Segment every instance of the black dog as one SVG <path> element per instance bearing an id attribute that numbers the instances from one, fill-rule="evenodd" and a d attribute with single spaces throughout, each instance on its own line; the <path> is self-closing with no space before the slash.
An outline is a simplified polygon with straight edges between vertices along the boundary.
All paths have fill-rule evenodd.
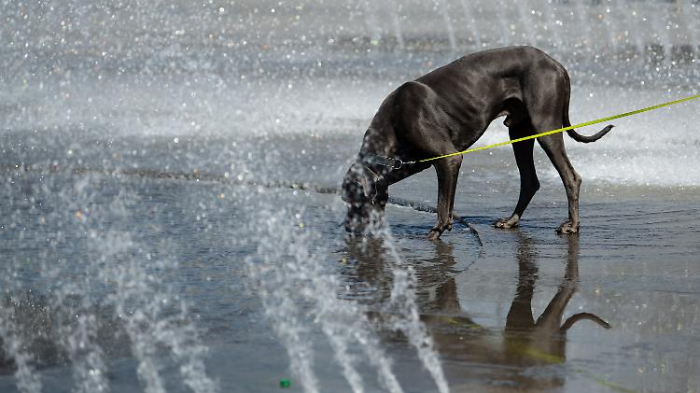
<path id="1" fill-rule="evenodd" d="M 388 198 L 388 186 L 434 165 L 438 176 L 438 220 L 427 237 L 435 239 L 452 227 L 452 214 L 456 185 L 462 159 L 460 155 L 425 163 L 401 164 L 407 161 L 413 161 L 465 150 L 480 138 L 492 120 L 500 116 L 507 116 L 504 123 L 509 129 L 510 138 L 514 139 L 570 125 L 569 117 L 570 79 L 564 67 L 542 51 L 531 47 L 513 47 L 473 53 L 397 88 L 384 100 L 365 134 L 358 158 L 348 171 L 343 182 L 343 199 L 349 204 L 345 226 L 350 232 L 361 233 L 381 221 Z M 575 171 L 565 152 L 563 137 L 561 133 L 537 138 L 562 178 L 568 199 L 569 218 L 558 227 L 559 233 L 577 233 L 579 226 L 579 193 L 581 178 Z M 539 187 L 533 160 L 534 139 L 512 145 L 522 181 L 520 195 L 514 212 L 510 218 L 498 220 L 495 225 L 500 228 L 516 227 L 524 211 Z M 576 141 L 586 143 L 596 141 L 612 129 L 611 124 L 593 136 L 583 136 L 571 129 L 566 133 Z"/>

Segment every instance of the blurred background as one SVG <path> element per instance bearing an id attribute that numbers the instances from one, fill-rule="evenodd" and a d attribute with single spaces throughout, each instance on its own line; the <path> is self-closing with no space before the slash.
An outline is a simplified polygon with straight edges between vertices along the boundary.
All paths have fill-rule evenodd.
<path id="1" fill-rule="evenodd" d="M 421 1 L 212 1 L 70 1 L 4 1 L 2 5 L 3 78 L 20 80 L 43 75 L 68 75 L 76 70 L 124 73 L 149 73 L 207 71 L 224 76 L 232 73 L 270 76 L 285 71 L 307 76 L 319 73 L 337 76 L 360 71 L 347 63 L 390 58 L 406 65 L 439 55 L 452 57 L 485 48 L 514 45 L 534 45 L 552 54 L 568 64 L 584 61 L 588 64 L 605 64 L 613 60 L 645 68 L 646 63 L 671 67 L 691 64 L 697 56 L 700 6 L 696 0 L 550 0 L 478 2 L 463 0 Z M 373 71 L 381 74 L 381 66 Z"/>

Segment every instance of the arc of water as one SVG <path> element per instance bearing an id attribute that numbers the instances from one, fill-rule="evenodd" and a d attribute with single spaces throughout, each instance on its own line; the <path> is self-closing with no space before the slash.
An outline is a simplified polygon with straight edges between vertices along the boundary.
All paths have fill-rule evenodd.
<path id="1" fill-rule="evenodd" d="M 336 359 L 343 369 L 344 376 L 351 386 L 353 392 L 360 393 L 364 391 L 361 377 L 353 365 L 355 358 L 348 353 L 348 347 L 356 342 L 361 345 L 371 364 L 377 368 L 380 380 L 386 389 L 393 393 L 401 393 L 402 389 L 391 369 L 391 364 L 381 348 L 379 340 L 373 335 L 368 322 L 363 312 L 353 303 L 335 299 L 330 301 L 316 303 L 317 309 L 316 318 L 322 326 L 322 330 L 333 347 Z M 335 276 L 329 276 L 315 273 L 312 277 L 314 291 L 322 293 L 334 293 L 339 284 Z M 352 335 L 347 335 L 348 330 L 353 331 Z"/>
<path id="2" fill-rule="evenodd" d="M 185 383 L 196 393 L 214 393 L 219 390 L 217 384 L 207 376 L 202 358 L 207 349 L 200 343 L 197 330 L 187 316 L 187 311 L 183 302 L 173 303 L 173 299 L 179 299 L 172 287 L 163 282 L 160 276 L 152 274 L 149 269 L 165 272 L 175 270 L 177 263 L 164 259 L 152 259 L 148 256 L 144 260 L 137 258 L 138 244 L 132 240 L 130 234 L 117 231 L 103 231 L 90 237 L 102 254 L 101 261 L 102 267 L 97 270 L 97 279 L 104 282 L 115 282 L 115 290 L 107 296 L 106 301 L 114 307 L 114 313 L 123 321 L 126 332 L 129 337 L 133 354 L 138 361 L 137 372 L 145 387 L 146 393 L 166 393 L 165 384 L 160 372 L 161 368 L 158 345 L 165 346 L 180 366 L 180 373 Z M 172 307 L 173 313 L 167 312 L 166 307 Z"/>
<path id="3" fill-rule="evenodd" d="M 690 44 L 693 45 L 700 42 L 698 30 L 700 30 L 700 3 L 696 2 L 692 2 L 690 6 L 690 10 L 687 12 L 681 12 L 688 20 L 689 31 L 691 36 Z M 700 46 L 693 49 L 696 51 L 696 59 L 700 58 L 700 53 L 698 53 Z M 687 3 L 683 3 L 686 5 L 683 9 L 687 9 Z"/>
<path id="4" fill-rule="evenodd" d="M 606 26 L 609 31 L 610 42 L 614 53 L 618 52 L 620 41 L 620 37 L 622 36 L 623 26 L 621 22 L 621 18 L 614 13 L 615 9 L 614 5 L 616 2 L 615 0 L 611 0 L 608 4 L 604 9 L 605 21 Z"/>
<path id="5" fill-rule="evenodd" d="M 563 21 L 558 18 L 558 9 L 552 1 L 545 1 L 545 7 L 546 11 L 544 20 L 543 24 L 548 27 L 551 36 L 553 36 L 553 43 L 556 48 L 562 48 L 564 44 L 563 38 L 564 36 L 563 31 L 564 26 Z"/>
<path id="6" fill-rule="evenodd" d="M 525 1 L 514 0 L 517 6 L 520 21 L 523 25 L 523 29 L 526 36 L 527 44 L 536 45 L 536 33 L 533 26 L 532 16 L 530 10 L 526 6 Z"/>
<path id="7" fill-rule="evenodd" d="M 338 299 L 335 294 L 339 285 L 336 277 L 324 271 L 318 255 L 310 253 L 308 234 L 293 231 L 289 225 L 279 225 L 286 215 L 277 212 L 274 216 L 268 213 L 271 209 L 261 209 L 262 213 L 254 222 L 263 222 L 267 225 L 254 225 L 260 239 L 268 239 L 272 236 L 279 240 L 274 242 L 265 241 L 258 244 L 256 256 L 246 258 L 246 265 L 252 278 L 260 283 L 256 291 L 260 296 L 267 316 L 273 323 L 273 327 L 287 349 L 292 369 L 301 379 L 305 389 L 310 392 L 319 392 L 319 384 L 313 369 L 313 349 L 307 341 L 310 330 L 297 315 L 309 315 L 319 326 L 333 349 L 334 356 L 353 392 L 364 393 L 363 381 L 354 364 L 357 359 L 350 352 L 351 345 L 361 348 L 369 361 L 377 370 L 380 382 L 390 393 L 402 393 L 401 388 L 391 369 L 391 363 L 381 348 L 379 340 L 374 334 L 364 312 L 354 303 Z M 297 304 L 304 304 L 303 312 Z"/>
<path id="8" fill-rule="evenodd" d="M 449 393 L 449 388 L 436 351 L 435 351 L 432 338 L 421 321 L 414 289 L 416 280 L 415 272 L 411 266 L 406 266 L 395 245 L 395 241 L 387 228 L 380 233 L 387 240 L 384 245 L 396 264 L 393 269 L 394 283 L 391 292 L 390 306 L 400 313 L 395 317 L 393 322 L 394 328 L 403 332 L 417 352 L 420 360 L 431 375 L 441 393 Z"/>
<path id="9" fill-rule="evenodd" d="M 662 46 L 663 59 L 660 61 L 663 63 L 667 62 L 670 57 L 671 46 L 670 29 L 666 28 L 669 23 L 669 15 L 670 13 L 668 9 L 664 9 L 663 7 L 670 7 L 671 3 L 655 2 L 651 4 L 645 4 L 647 11 L 646 17 L 651 20 L 652 26 L 655 33 L 654 35 L 658 44 Z"/>
<path id="10" fill-rule="evenodd" d="M 313 350 L 305 336 L 309 333 L 303 323 L 295 316 L 304 314 L 290 298 L 280 299 L 275 294 L 264 291 L 260 293 L 263 300 L 263 305 L 266 315 L 274 321 L 273 328 L 275 332 L 281 340 L 287 350 L 292 370 L 300 379 L 304 387 L 307 392 L 315 393 L 319 392 L 318 381 L 313 371 Z"/>
<path id="11" fill-rule="evenodd" d="M 689 2 L 689 0 L 678 0 L 678 11 L 683 22 L 687 36 L 690 45 L 694 46 L 693 50 L 695 53 L 695 58 L 700 57 L 700 46 L 698 46 L 700 39 L 698 35 L 698 30 L 700 26 L 698 22 L 700 18 L 700 2 L 697 1 L 693 2 Z"/>
<path id="12" fill-rule="evenodd" d="M 33 359 L 32 355 L 27 352 L 27 346 L 22 336 L 18 332 L 18 328 L 15 323 L 13 306 L 5 307 L 0 303 L 0 335 L 3 339 L 4 349 L 7 355 L 11 357 L 14 361 L 16 369 L 14 374 L 19 391 L 23 393 L 41 393 L 43 384 L 35 369 L 31 363 Z"/>
<path id="13" fill-rule="evenodd" d="M 97 336 L 98 324 L 97 317 L 91 310 L 90 297 L 89 293 L 93 288 L 92 277 L 96 276 L 97 261 L 91 260 L 90 264 L 85 267 L 86 273 L 81 282 L 66 282 L 60 278 L 68 269 L 69 260 L 49 261 L 42 261 L 41 274 L 42 280 L 48 283 L 61 283 L 61 285 L 50 289 L 52 294 L 49 298 L 49 305 L 57 321 L 60 340 L 68 355 L 72 364 L 74 382 L 76 386 L 76 391 L 82 393 L 109 392 L 109 385 L 105 372 L 106 368 L 103 350 L 94 340 Z M 78 298 L 78 304 L 74 305 L 69 297 Z"/>
<path id="14" fill-rule="evenodd" d="M 473 8 L 467 0 L 460 0 L 461 6 L 463 11 L 465 24 L 468 21 L 473 40 L 477 48 L 482 48 L 482 41 L 481 36 L 476 18 L 473 17 L 475 12 Z"/>
<path id="15" fill-rule="evenodd" d="M 592 48 L 592 43 L 596 41 L 592 35 L 592 31 L 590 17 L 588 10 L 590 10 L 584 6 L 582 1 L 574 1 L 575 7 L 575 13 L 577 17 L 578 23 L 578 27 L 577 31 L 583 31 L 583 39 L 580 43 L 587 46 L 590 51 Z"/>
<path id="16" fill-rule="evenodd" d="M 403 51 L 405 49 L 405 45 L 402 31 L 400 17 L 399 13 L 400 9 L 395 0 L 389 0 L 388 4 L 390 8 L 390 12 L 392 20 L 392 24 L 395 36 L 399 50 Z"/>
<path id="17" fill-rule="evenodd" d="M 630 5 L 621 5 L 621 1 L 617 0 L 614 4 L 616 5 L 618 15 L 620 16 L 624 26 L 629 35 L 628 36 L 631 40 L 637 52 L 642 57 L 644 53 L 644 38 L 638 29 L 634 29 L 636 21 L 632 20 L 634 16 L 638 16 L 638 12 L 636 4 L 638 2 L 632 2 L 631 8 L 632 12 L 629 12 Z"/>
<path id="18" fill-rule="evenodd" d="M 52 292 L 51 306 L 59 320 L 59 333 L 63 346 L 66 350 L 71 361 L 73 370 L 73 378 L 76 385 L 76 391 L 84 393 L 103 392 L 109 391 L 109 385 L 104 372 L 106 368 L 104 361 L 104 354 L 102 350 L 94 341 L 97 334 L 98 323 L 95 315 L 89 311 L 88 294 L 85 289 L 90 287 L 90 282 L 82 282 L 80 286 L 75 283 L 65 284 Z M 68 295 L 79 297 L 80 303 L 79 307 L 66 306 Z M 46 277 L 58 278 L 61 271 L 57 269 Z M 42 271 L 43 276 L 45 271 L 50 271 L 47 266 Z M 88 281 L 89 275 L 85 275 Z"/>
<path id="19" fill-rule="evenodd" d="M 508 0 L 497 0 L 498 8 L 500 8 L 495 11 L 498 16 L 497 19 L 499 23 L 501 32 L 501 45 L 505 46 L 509 46 L 511 42 L 510 37 L 510 29 L 507 22 L 506 23 L 507 17 L 501 13 L 506 13 L 509 8 L 506 2 Z"/>
<path id="20" fill-rule="evenodd" d="M 160 366 L 157 360 L 157 342 L 150 333 L 149 328 L 157 322 L 154 320 L 157 310 L 140 305 L 132 310 L 128 305 L 146 294 L 152 295 L 149 283 L 136 276 L 149 276 L 136 273 L 142 269 L 132 261 L 126 264 L 116 263 L 113 269 L 100 270 L 100 279 L 109 280 L 114 280 L 116 284 L 116 292 L 108 297 L 108 301 L 114 305 L 114 311 L 116 315 L 121 316 L 131 343 L 131 347 L 134 357 L 138 360 L 137 373 L 144 384 L 146 393 L 165 393 L 164 382 L 160 374 Z M 122 250 L 114 249 L 105 255 L 104 260 L 107 265 L 111 262 L 108 257 L 114 257 L 116 253 L 126 253 L 131 247 L 131 242 L 127 235 L 111 234 L 110 238 L 115 245 L 121 245 Z"/>
<path id="21" fill-rule="evenodd" d="M 96 335 L 97 321 L 95 315 L 87 313 L 76 318 L 76 326 L 72 328 L 68 324 L 63 324 L 60 330 L 60 334 L 73 364 L 73 377 L 76 385 L 76 391 L 82 393 L 109 392 L 109 385 L 104 372 L 106 368 L 104 361 L 104 354 L 101 348 L 93 342 Z"/>
<path id="22" fill-rule="evenodd" d="M 365 20 L 365 25 L 367 30 L 370 34 L 370 39 L 374 42 L 378 42 L 382 37 L 382 31 L 376 17 L 376 10 L 372 4 L 374 4 L 368 0 L 359 0 L 362 7 Z"/>
<path id="23" fill-rule="evenodd" d="M 456 53 L 458 49 L 458 46 L 454 29 L 451 18 L 448 0 L 435 0 L 434 2 L 440 13 L 444 20 L 449 43 L 451 52 Z"/>

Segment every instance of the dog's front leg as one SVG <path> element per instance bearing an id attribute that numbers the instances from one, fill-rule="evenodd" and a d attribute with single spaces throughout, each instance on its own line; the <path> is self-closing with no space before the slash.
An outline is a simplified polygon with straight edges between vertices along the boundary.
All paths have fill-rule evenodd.
<path id="1" fill-rule="evenodd" d="M 438 216 L 437 223 L 428 234 L 428 238 L 432 240 L 438 239 L 444 230 L 452 230 L 452 215 L 457 181 L 462 161 L 462 156 L 454 156 L 452 157 L 444 158 L 437 161 L 434 165 L 436 169 L 438 180 Z"/>

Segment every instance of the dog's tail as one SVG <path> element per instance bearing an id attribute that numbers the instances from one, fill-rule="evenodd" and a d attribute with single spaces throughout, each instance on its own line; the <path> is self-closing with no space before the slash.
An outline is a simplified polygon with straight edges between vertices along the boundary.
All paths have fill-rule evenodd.
<path id="1" fill-rule="evenodd" d="M 609 132 L 615 125 L 609 125 L 597 133 L 591 136 L 587 136 L 580 134 L 573 129 L 568 130 L 566 131 L 569 136 L 577 142 L 588 143 L 594 142 L 601 138 Z M 568 74 L 565 72 L 566 79 L 568 92 L 567 92 L 563 109 L 563 123 L 564 127 L 570 127 L 571 125 L 569 118 L 569 110 L 570 88 L 570 84 Z"/>
<path id="2" fill-rule="evenodd" d="M 587 313 L 578 313 L 568 318 L 565 322 L 560 328 L 559 333 L 565 333 L 577 322 L 583 320 L 588 320 L 592 321 L 596 323 L 600 326 L 606 329 L 610 329 L 611 325 L 607 322 L 601 318 L 593 314 Z"/>

